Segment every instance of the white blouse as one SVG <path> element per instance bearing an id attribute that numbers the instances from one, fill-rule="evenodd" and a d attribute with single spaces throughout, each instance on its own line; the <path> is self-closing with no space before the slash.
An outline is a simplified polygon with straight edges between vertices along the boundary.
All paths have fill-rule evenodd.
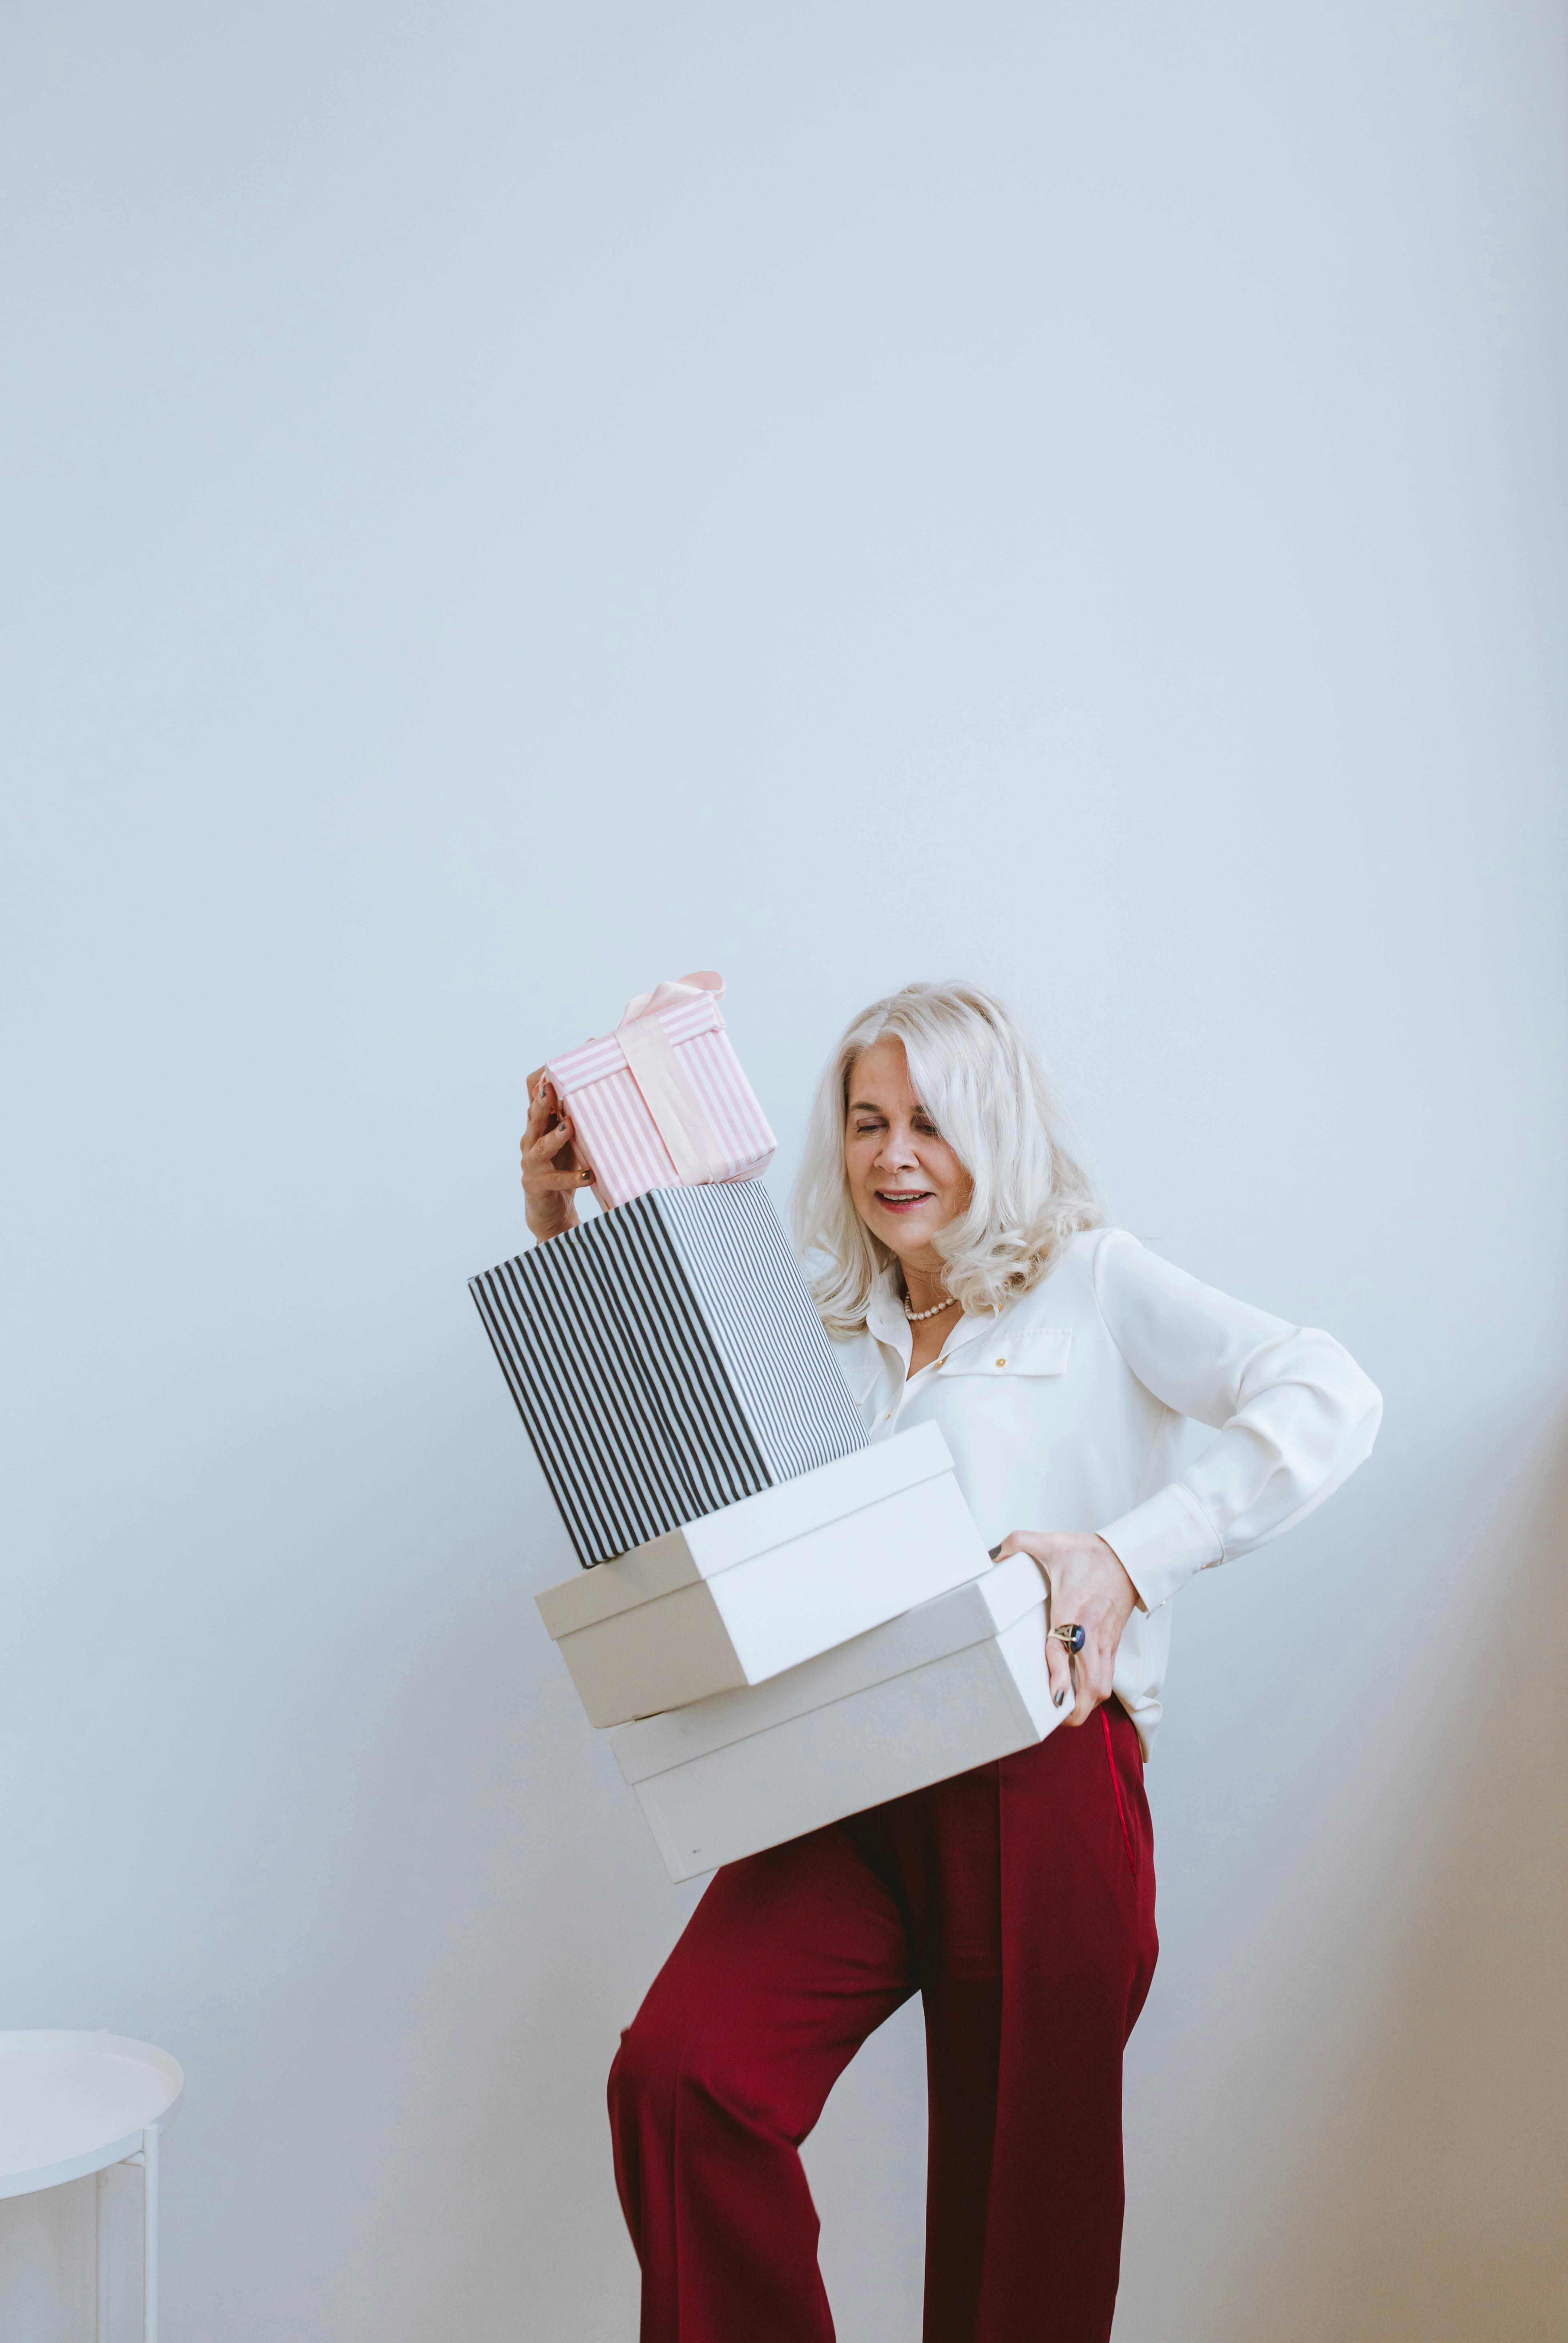
<path id="1" fill-rule="evenodd" d="M 954 1458 L 958 1481 L 989 1544 L 1014 1531 L 1097 1531 L 1118 1554 L 1140 1597 L 1121 1644 L 1113 1682 L 1148 1753 L 1158 1721 L 1169 1644 L 1169 1599 L 1194 1573 L 1250 1551 L 1293 1525 L 1341 1485 L 1370 1452 L 1382 1410 L 1379 1392 L 1338 1342 L 1225 1296 L 1149 1252 L 1125 1231 L 1099 1229 L 1076 1237 L 1038 1286 L 993 1316 L 960 1315 L 935 1362 L 906 1383 L 912 1337 L 890 1272 L 872 1296 L 866 1329 L 833 1346 L 874 1438 L 930 1420 L 940 1425 Z M 1187 1471 L 1176 1474 L 1185 1416 L 1218 1429 L 1219 1436 Z"/>

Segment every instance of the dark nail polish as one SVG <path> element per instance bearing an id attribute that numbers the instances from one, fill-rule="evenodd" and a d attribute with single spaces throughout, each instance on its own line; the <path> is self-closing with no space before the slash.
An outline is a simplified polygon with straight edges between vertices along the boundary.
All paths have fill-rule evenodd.
<path id="1" fill-rule="evenodd" d="M 1065 1687 L 1053 1694 L 1053 1705 L 1059 1709 L 1064 1703 L 1066 1696 Z"/>

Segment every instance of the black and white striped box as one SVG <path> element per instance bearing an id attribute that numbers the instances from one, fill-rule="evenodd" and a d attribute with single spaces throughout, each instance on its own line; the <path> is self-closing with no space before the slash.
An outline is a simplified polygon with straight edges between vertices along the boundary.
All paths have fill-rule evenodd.
<path id="1" fill-rule="evenodd" d="M 866 1433 L 764 1187 L 749 1182 L 652 1191 L 471 1280 L 470 1289 L 580 1564 L 588 1567 L 867 1445 Z"/>

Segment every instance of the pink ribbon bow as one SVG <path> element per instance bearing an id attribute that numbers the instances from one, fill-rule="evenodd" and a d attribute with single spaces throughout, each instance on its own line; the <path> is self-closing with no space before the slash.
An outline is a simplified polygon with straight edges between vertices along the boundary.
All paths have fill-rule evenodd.
<path id="1" fill-rule="evenodd" d="M 661 982 L 649 991 L 636 997 L 627 1004 L 618 1033 L 633 1021 L 708 994 L 716 999 L 722 997 L 725 989 L 722 978 L 715 970 L 689 971 L 682 979 Z"/>
<path id="2" fill-rule="evenodd" d="M 711 970 L 690 972 L 680 980 L 668 980 L 630 1001 L 614 1034 L 683 1184 L 704 1184 L 722 1176 L 728 1154 L 669 1039 L 659 1012 L 709 996 L 716 1002 L 724 991 L 722 978 Z"/>

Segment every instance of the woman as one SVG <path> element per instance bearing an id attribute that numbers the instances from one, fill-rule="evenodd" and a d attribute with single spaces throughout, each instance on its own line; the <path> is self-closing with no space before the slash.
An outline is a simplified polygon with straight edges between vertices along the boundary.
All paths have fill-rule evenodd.
<path id="1" fill-rule="evenodd" d="M 1121 2060 L 1156 1961 L 1150 1817 L 1141 1772 L 1160 1714 L 1171 1595 L 1196 1572 L 1266 1543 L 1330 1494 L 1369 1452 L 1382 1410 L 1378 1393 L 1337 1342 L 1226 1298 L 1103 1225 L 1089 1182 L 1067 1149 L 1040 1068 L 1001 1003 L 972 986 L 912 985 L 853 1021 L 823 1079 L 796 1194 L 797 1234 L 818 1304 L 873 1438 L 930 1420 L 944 1432 L 967 1500 L 999 1556 L 1027 1551 L 1049 1587 L 1048 1665 L 1064 1727 L 1030 1749 L 719 1871 L 623 2041 L 608 2087 L 618 2184 L 643 2273 L 643 2343 L 829 2343 L 833 2328 L 816 2263 L 817 2221 L 798 2154 L 836 2078 L 869 2034 L 917 1990 L 924 1998 L 930 2108 L 925 2343 L 1106 2343 L 1117 2289 L 1122 2207 Z M 543 1238 L 575 1221 L 572 1128 L 548 1093 L 534 1106 L 523 1151 L 530 1225 Z M 1195 1464 L 1178 1470 L 1185 1417 L 1219 1433 Z"/>

